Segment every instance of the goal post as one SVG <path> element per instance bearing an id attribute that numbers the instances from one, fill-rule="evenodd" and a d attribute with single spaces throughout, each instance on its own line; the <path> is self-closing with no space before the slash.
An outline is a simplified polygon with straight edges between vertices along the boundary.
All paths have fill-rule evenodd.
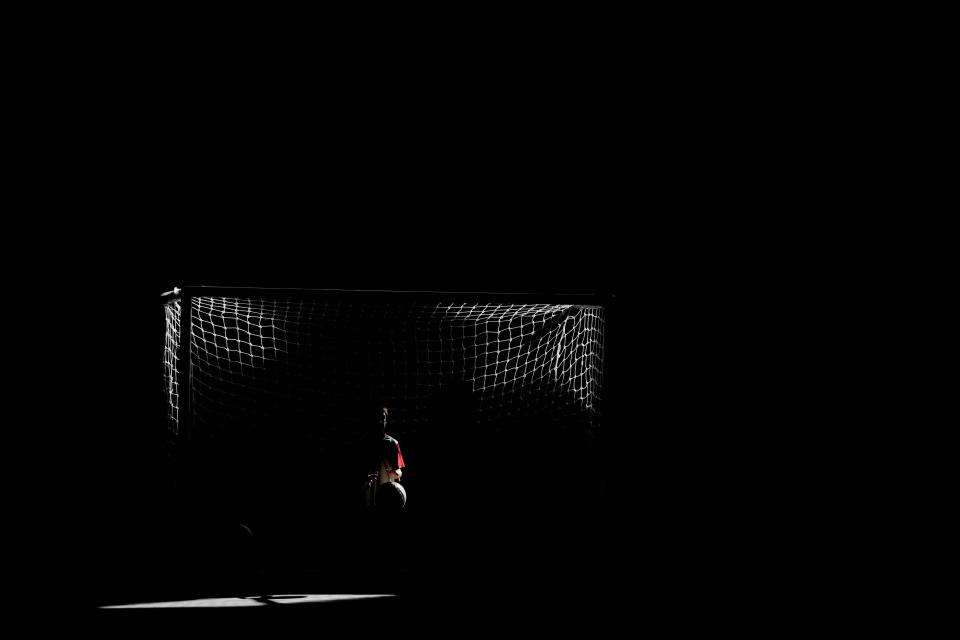
<path id="1" fill-rule="evenodd" d="M 389 431 L 403 442 L 449 441 L 453 450 L 469 436 L 495 436 L 505 443 L 576 437 L 589 444 L 597 438 L 603 404 L 604 338 L 608 302 L 603 296 L 586 294 L 327 290 L 220 287 L 183 287 L 163 295 L 166 323 L 163 378 L 168 430 L 180 448 L 242 442 L 259 456 L 267 449 L 257 443 L 284 443 L 284 452 L 336 452 L 362 438 L 371 406 L 389 406 Z"/>

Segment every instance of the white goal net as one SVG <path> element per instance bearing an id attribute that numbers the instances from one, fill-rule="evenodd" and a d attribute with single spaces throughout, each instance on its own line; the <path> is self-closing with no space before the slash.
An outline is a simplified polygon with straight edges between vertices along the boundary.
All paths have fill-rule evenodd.
<path id="1" fill-rule="evenodd" d="M 167 303 L 164 378 L 169 428 L 176 433 L 183 423 L 184 394 L 189 394 L 190 438 L 214 438 L 234 430 L 269 429 L 310 434 L 310 438 L 348 440 L 354 423 L 374 405 L 390 406 L 391 420 L 401 432 L 411 432 L 442 420 L 436 407 L 460 403 L 459 409 L 474 426 L 522 423 L 530 419 L 594 424 L 600 408 L 603 381 L 604 315 L 603 307 L 565 304 L 464 304 L 444 302 L 322 300 L 296 297 L 258 298 L 199 296 L 190 298 L 190 338 L 188 363 L 180 362 L 181 303 L 177 300 Z"/>

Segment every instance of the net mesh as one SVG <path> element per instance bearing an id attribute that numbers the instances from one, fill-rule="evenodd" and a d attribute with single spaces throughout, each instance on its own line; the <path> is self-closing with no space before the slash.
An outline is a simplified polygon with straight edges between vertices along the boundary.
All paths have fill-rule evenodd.
<path id="1" fill-rule="evenodd" d="M 179 365 L 180 321 L 180 300 L 174 300 L 165 305 L 165 343 L 163 365 L 164 363 L 163 376 L 168 430 L 174 435 L 178 434 L 179 422 L 180 391 L 179 384 Z"/>
<path id="2" fill-rule="evenodd" d="M 250 298 L 203 296 L 191 298 L 190 369 L 185 388 L 191 395 L 191 438 L 215 438 L 226 433 L 268 428 L 275 432 L 308 433 L 310 438 L 348 440 L 354 423 L 375 404 L 388 406 L 399 433 L 412 432 L 443 420 L 438 411 L 458 410 L 464 422 L 475 425 L 504 425 L 536 419 L 592 424 L 601 402 L 604 310 L 597 306 L 537 304 L 470 304 Z M 168 421 L 172 432 L 179 431 L 181 396 L 178 363 L 181 309 L 176 300 L 166 306 L 167 331 L 164 366 Z"/>

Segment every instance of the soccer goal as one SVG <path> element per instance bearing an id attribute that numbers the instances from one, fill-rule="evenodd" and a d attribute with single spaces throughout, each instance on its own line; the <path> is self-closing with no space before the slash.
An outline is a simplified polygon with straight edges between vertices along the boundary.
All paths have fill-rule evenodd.
<path id="1" fill-rule="evenodd" d="M 417 471 L 431 466 L 425 451 L 444 451 L 445 460 L 461 455 L 466 439 L 480 437 L 487 442 L 486 464 L 506 463 L 511 449 L 518 451 L 530 443 L 549 442 L 558 453 L 562 443 L 581 460 L 598 437 L 603 404 L 605 311 L 603 300 L 588 296 L 415 292 L 302 290 L 187 287 L 165 294 L 166 335 L 163 374 L 167 427 L 177 446 L 210 449 L 242 440 L 259 455 L 280 441 L 287 458 L 307 455 L 336 466 L 337 453 L 363 437 L 373 407 L 390 407 L 388 431 L 399 439 L 411 468 L 410 481 L 415 482 Z"/>
<path id="2" fill-rule="evenodd" d="M 186 439 L 218 437 L 226 430 L 285 425 L 324 425 L 313 434 L 334 437 L 348 429 L 357 412 L 379 402 L 391 407 L 391 418 L 406 430 L 415 430 L 431 420 L 434 402 L 452 388 L 468 401 L 469 419 L 476 425 L 516 422 L 537 415 L 596 424 L 602 404 L 604 321 L 603 305 L 551 302 L 517 300 L 518 294 L 422 294 L 391 292 L 342 292 L 299 290 L 256 290 L 198 287 L 174 291 L 165 298 L 166 340 L 164 355 L 164 382 L 169 430 Z"/>

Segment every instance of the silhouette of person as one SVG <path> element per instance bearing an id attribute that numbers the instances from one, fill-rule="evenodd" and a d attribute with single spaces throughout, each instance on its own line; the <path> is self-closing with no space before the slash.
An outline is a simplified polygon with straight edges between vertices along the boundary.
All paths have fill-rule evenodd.
<path id="1" fill-rule="evenodd" d="M 383 407 L 379 410 L 376 426 L 369 432 L 371 436 L 367 450 L 367 481 L 365 485 L 365 505 L 370 506 L 378 506 L 377 496 L 383 486 L 389 483 L 396 483 L 397 487 L 390 487 L 394 494 L 399 494 L 405 499 L 404 490 L 398 485 L 405 466 L 398 441 L 385 432 L 389 413 L 388 408 Z M 387 506 L 382 499 L 380 506 Z"/>

